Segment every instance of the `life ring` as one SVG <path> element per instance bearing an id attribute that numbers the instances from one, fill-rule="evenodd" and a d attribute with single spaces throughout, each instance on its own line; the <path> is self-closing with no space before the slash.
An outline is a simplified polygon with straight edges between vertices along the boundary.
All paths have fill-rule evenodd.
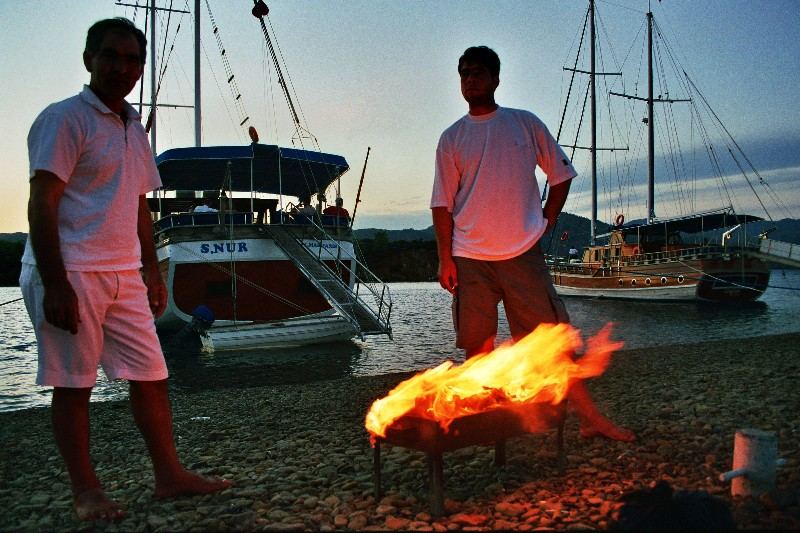
<path id="1" fill-rule="evenodd" d="M 640 250 L 638 246 L 635 246 L 632 251 L 632 255 L 639 255 Z"/>
<path id="2" fill-rule="evenodd" d="M 624 222 L 625 218 L 623 214 L 618 214 L 615 220 L 616 227 L 617 226 L 622 226 Z"/>
<path id="3" fill-rule="evenodd" d="M 561 241 L 565 241 L 567 240 L 569 236 L 569 232 L 567 231 L 565 231 L 561 234 L 560 239 Z"/>

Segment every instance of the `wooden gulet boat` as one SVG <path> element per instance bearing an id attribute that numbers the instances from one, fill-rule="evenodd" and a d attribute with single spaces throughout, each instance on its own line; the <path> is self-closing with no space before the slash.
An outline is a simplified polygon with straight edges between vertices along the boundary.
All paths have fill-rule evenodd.
<path id="1" fill-rule="evenodd" d="M 390 317 L 392 305 L 390 291 L 356 256 L 349 216 L 322 214 L 321 203 L 327 188 L 338 182 L 349 167 L 344 157 L 319 151 L 260 144 L 254 128 L 250 127 L 251 145 L 240 146 L 199 146 L 199 136 L 195 147 L 167 149 L 155 158 L 164 187 L 148 200 L 154 218 L 155 240 L 160 269 L 168 289 L 167 311 L 157 321 L 158 330 L 166 332 L 190 328 L 199 333 L 204 351 L 291 346 L 350 339 L 356 336 L 391 333 Z M 265 37 L 269 40 L 263 20 L 268 11 L 261 1 L 252 12 L 260 20 Z M 307 205 L 312 197 L 320 199 L 317 208 L 310 212 L 297 209 L 301 197 Z M 195 33 L 195 49 L 199 49 L 199 32 Z M 199 130 L 200 116 L 197 112 L 195 128 Z M 302 128 L 295 112 L 296 128 Z M 155 8 L 151 6 L 151 17 L 155 18 Z M 287 197 L 296 199 L 283 205 Z M 291 95 L 285 94 L 291 106 Z"/>
<path id="2" fill-rule="evenodd" d="M 747 224 L 764 219 L 755 216 L 738 214 L 730 207 L 664 219 L 656 218 L 655 211 L 654 103 L 686 102 L 690 100 L 669 99 L 669 91 L 662 91 L 666 98 L 653 97 L 653 14 L 647 13 L 648 92 L 646 97 L 609 92 L 613 95 L 645 102 L 648 110 L 646 119 L 648 148 L 648 190 L 646 219 L 625 223 L 623 214 L 618 214 L 610 232 L 596 236 L 597 206 L 597 153 L 603 151 L 619 151 L 627 148 L 600 148 L 597 141 L 596 81 L 602 76 L 620 74 L 595 71 L 595 14 L 594 1 L 590 0 L 587 15 L 590 37 L 590 67 L 588 71 L 571 68 L 565 70 L 589 75 L 588 93 L 591 142 L 588 148 L 577 143 L 563 145 L 574 150 L 585 148 L 591 153 L 592 183 L 591 243 L 579 257 L 549 257 L 548 261 L 553 282 L 558 293 L 565 296 L 572 296 L 673 301 L 697 301 L 738 302 L 756 300 L 767 288 L 771 276 L 767 259 L 798 265 L 800 258 L 770 252 L 778 248 L 763 235 L 748 240 Z"/>

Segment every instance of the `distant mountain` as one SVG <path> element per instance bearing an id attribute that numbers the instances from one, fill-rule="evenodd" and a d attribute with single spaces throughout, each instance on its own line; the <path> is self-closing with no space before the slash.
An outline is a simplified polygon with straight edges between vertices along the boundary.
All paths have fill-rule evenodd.
<path id="1" fill-rule="evenodd" d="M 24 242 L 27 240 L 27 233 L 15 232 L 17 233 L 0 233 L 0 241 Z"/>
<path id="2" fill-rule="evenodd" d="M 589 219 L 569 213 L 562 213 L 553 236 L 545 235 L 543 243 L 546 250 L 557 255 L 561 255 L 571 247 L 581 249 L 589 243 L 590 235 Z M 766 221 L 756 222 L 748 225 L 748 234 L 754 236 L 767 230 L 769 238 L 790 243 L 800 244 L 800 219 L 783 219 L 774 222 Z M 435 240 L 433 226 L 420 230 L 413 229 L 389 230 L 373 228 L 360 229 L 353 232 L 358 240 L 374 239 L 377 234 L 384 233 L 389 242 L 405 241 L 409 242 Z M 610 231 L 613 226 L 599 221 L 596 227 L 596 234 L 601 235 Z"/>
<path id="3" fill-rule="evenodd" d="M 424 241 L 435 240 L 433 226 L 429 226 L 427 229 L 418 230 L 409 228 L 400 230 L 386 230 L 375 228 L 369 228 L 354 230 L 353 233 L 357 239 L 374 239 L 376 235 L 381 232 L 385 232 L 390 242 L 401 241 L 406 241 L 410 242 L 417 241 Z"/>

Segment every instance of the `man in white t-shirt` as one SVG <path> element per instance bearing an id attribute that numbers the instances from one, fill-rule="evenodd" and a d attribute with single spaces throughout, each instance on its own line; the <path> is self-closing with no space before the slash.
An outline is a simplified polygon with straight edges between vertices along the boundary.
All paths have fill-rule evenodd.
<path id="1" fill-rule="evenodd" d="M 164 312 L 167 296 L 154 249 L 152 223 L 145 193 L 162 186 L 140 117 L 125 99 L 143 73 L 146 38 L 130 21 L 120 18 L 99 21 L 89 29 L 83 59 L 91 81 L 79 95 L 48 106 L 33 123 L 28 138 L 30 164 L 29 237 L 24 254 L 20 285 L 36 333 L 39 356 L 37 384 L 53 387 L 52 414 L 54 437 L 71 479 L 75 511 L 82 520 L 116 519 L 122 516 L 121 506 L 106 496 L 92 464 L 89 447 L 89 400 L 100 363 L 109 380 L 128 379 L 134 420 L 148 447 L 154 468 L 156 497 L 212 493 L 230 485 L 226 480 L 206 479 L 185 469 L 176 455 L 166 377 L 168 373 L 152 319 Z"/>
<path id="2" fill-rule="evenodd" d="M 453 315 L 458 347 L 465 349 L 467 358 L 493 350 L 497 327 L 499 301 L 503 302 L 513 338 L 518 341 L 542 323 L 570 322 L 567 311 L 554 289 L 539 243 L 542 236 L 553 228 L 567 197 L 571 180 L 576 174 L 572 164 L 539 118 L 527 111 L 501 107 L 494 101 L 494 93 L 499 84 L 500 60 L 488 46 L 469 47 L 458 61 L 462 95 L 469 106 L 469 113 L 442 132 L 436 152 L 436 168 L 431 204 L 439 261 L 438 279 L 442 287 L 453 294 Z M 570 400 L 581 418 L 584 437 L 598 435 L 629 442 L 635 438 L 632 432 L 616 426 L 596 409 L 583 383 L 579 381 L 571 387 Z M 537 165 L 545 172 L 551 190 L 543 208 L 535 174 Z"/>

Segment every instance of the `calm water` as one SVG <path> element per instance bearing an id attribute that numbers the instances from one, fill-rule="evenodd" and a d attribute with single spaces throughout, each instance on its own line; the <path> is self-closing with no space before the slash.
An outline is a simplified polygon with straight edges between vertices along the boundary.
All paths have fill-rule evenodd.
<path id="1" fill-rule="evenodd" d="M 460 360 L 450 322 L 450 296 L 434 283 L 402 283 L 391 285 L 394 303 L 392 322 L 395 339 L 368 336 L 367 340 L 292 349 L 281 349 L 201 354 L 196 343 L 181 335 L 162 340 L 170 369 L 172 386 L 184 390 L 261 386 L 271 384 L 305 382 L 354 375 L 372 375 L 428 368 L 448 359 Z M 739 338 L 800 331 L 800 270 L 774 270 L 768 289 L 759 302 L 731 307 L 697 304 L 616 302 L 604 300 L 565 299 L 574 325 L 588 337 L 610 321 L 616 324 L 613 337 L 623 341 L 628 348 L 688 343 L 714 339 Z M 0 305 L 0 412 L 49 405 L 50 389 L 34 385 L 36 370 L 36 342 L 23 302 Z M 109 383 L 100 370 L 92 401 L 102 401 L 127 397 L 127 384 Z M 20 297 L 19 288 L 0 288 L 0 304 Z M 500 339 L 509 338 L 508 328 L 501 310 Z"/>

